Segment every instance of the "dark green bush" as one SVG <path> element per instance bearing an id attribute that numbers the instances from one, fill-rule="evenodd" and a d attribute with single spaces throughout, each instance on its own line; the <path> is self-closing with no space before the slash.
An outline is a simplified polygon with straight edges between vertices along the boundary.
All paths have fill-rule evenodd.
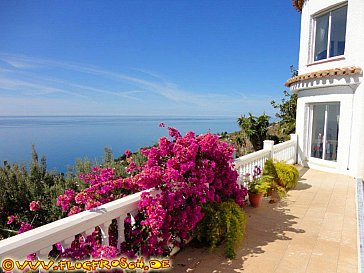
<path id="1" fill-rule="evenodd" d="M 242 241 L 245 230 L 247 219 L 245 212 L 232 200 L 219 203 L 208 203 L 204 205 L 203 209 L 205 216 L 199 224 L 196 230 L 197 239 L 201 242 L 206 243 L 210 246 L 211 251 L 215 249 L 218 244 L 224 242 L 225 246 L 225 255 L 229 258 L 235 258 L 236 254 L 235 249 L 240 242 Z"/>
<path id="2" fill-rule="evenodd" d="M 71 188 L 76 191 L 81 191 L 87 187 L 83 180 L 79 178 L 80 174 L 90 172 L 93 166 L 101 164 L 97 162 L 91 162 L 87 159 L 77 159 L 74 166 L 69 166 L 67 170 L 66 174 L 57 172 L 56 170 L 48 171 L 45 156 L 39 159 L 38 154 L 34 146 L 32 146 L 32 158 L 28 165 L 24 163 L 18 164 L 16 163 L 10 164 L 5 160 L 0 168 L 0 240 L 16 234 L 16 230 L 20 227 L 16 224 L 7 225 L 8 216 L 13 215 L 18 217 L 19 221 L 24 221 L 32 224 L 34 228 L 62 218 L 66 216 L 56 204 L 58 196 L 64 193 L 65 189 Z M 105 148 L 105 153 L 104 158 L 101 163 L 103 167 L 110 167 L 114 168 L 117 175 L 125 177 L 127 176 L 125 169 L 127 165 L 125 156 L 114 161 L 114 156 L 110 148 Z M 141 165 L 147 158 L 139 152 L 137 152 L 132 155 L 136 164 Z M 29 210 L 29 204 L 33 201 L 39 201 L 41 205 L 41 210 L 36 213 Z"/>

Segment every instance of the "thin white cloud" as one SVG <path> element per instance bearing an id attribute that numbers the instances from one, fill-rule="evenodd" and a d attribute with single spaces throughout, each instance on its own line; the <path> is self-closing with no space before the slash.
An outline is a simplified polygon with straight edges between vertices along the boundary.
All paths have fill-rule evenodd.
<path id="1" fill-rule="evenodd" d="M 0 88 L 5 88 L 9 90 L 20 90 L 20 88 L 27 88 L 36 94 L 59 93 L 63 93 L 68 95 L 88 97 L 88 101 L 92 100 L 92 96 L 85 95 L 84 91 L 88 91 L 133 100 L 145 100 L 139 95 L 146 92 L 155 94 L 164 98 L 172 102 L 170 106 L 178 107 L 199 113 L 227 114 L 242 113 L 254 110 L 265 109 L 270 104 L 266 101 L 271 98 L 253 93 L 248 96 L 241 92 L 212 93 L 210 92 L 193 92 L 185 90 L 174 83 L 151 71 L 135 68 L 131 69 L 142 73 L 140 74 L 145 76 L 134 76 L 123 73 L 106 70 L 93 65 L 70 62 L 49 60 L 9 54 L 0 53 L 0 60 L 10 65 L 13 69 L 6 69 L 0 78 Z M 112 85 L 128 86 L 128 90 L 111 90 L 97 86 L 93 86 L 77 80 L 77 73 L 74 79 L 61 79 L 57 73 L 56 78 L 51 78 L 44 70 L 58 68 L 79 73 L 97 76 L 102 82 L 106 79 L 114 81 Z M 13 76 L 22 74 L 21 80 Z M 245 108 L 248 104 L 252 107 L 249 109 Z"/>
<path id="2" fill-rule="evenodd" d="M 123 74 L 101 69 L 95 66 L 84 64 L 56 61 L 29 57 L 4 54 L 0 54 L 0 60 L 1 60 L 17 68 L 22 69 L 34 68 L 42 66 L 49 67 L 57 67 L 69 70 L 96 75 L 132 84 L 147 91 L 153 92 L 175 102 L 183 102 L 194 103 L 194 97 L 192 93 L 182 90 L 175 84 L 164 80 L 157 76 L 160 81 L 151 81 Z M 148 75 L 152 75 L 150 71 Z M 142 72 L 144 70 L 138 70 Z"/>
<path id="3" fill-rule="evenodd" d="M 110 95 L 122 97 L 140 101 L 140 99 L 132 96 L 130 95 L 135 94 L 144 93 L 144 91 L 135 90 L 133 91 L 122 91 L 118 92 L 106 90 L 104 89 L 96 88 L 84 85 L 69 83 L 68 84 L 68 85 L 73 87 L 85 90 L 91 91 L 108 95 Z"/>
<path id="4" fill-rule="evenodd" d="M 61 93 L 69 95 L 79 96 L 84 98 L 88 98 L 85 96 L 75 93 L 63 90 L 64 89 L 57 88 L 50 86 L 42 84 L 38 84 L 22 80 L 0 77 L 0 89 L 3 89 L 15 91 L 23 91 L 31 95 L 44 95 L 56 93 Z"/>

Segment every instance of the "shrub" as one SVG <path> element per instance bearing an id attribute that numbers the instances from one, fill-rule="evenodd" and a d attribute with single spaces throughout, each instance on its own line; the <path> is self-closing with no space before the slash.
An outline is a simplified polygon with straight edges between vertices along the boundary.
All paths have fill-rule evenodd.
<path id="1" fill-rule="evenodd" d="M 263 175 L 268 175 L 277 179 L 278 179 L 278 175 L 274 164 L 273 160 L 266 160 L 263 171 Z"/>
<path id="2" fill-rule="evenodd" d="M 288 164 L 284 162 L 276 162 L 274 165 L 280 181 L 280 184 L 287 190 L 294 189 L 297 184 L 299 177 L 299 173 L 295 166 Z"/>
<path id="3" fill-rule="evenodd" d="M 284 196 L 284 192 L 294 188 L 297 184 L 299 177 L 299 173 L 295 166 L 286 163 L 282 161 L 273 163 L 273 160 L 266 160 L 263 172 L 263 176 L 267 176 L 271 177 L 272 188 L 278 193 L 280 197 Z"/>
<path id="4" fill-rule="evenodd" d="M 214 250 L 219 243 L 224 242 L 225 244 L 225 255 L 229 258 L 235 258 L 236 254 L 235 249 L 240 242 L 242 241 L 245 230 L 247 219 L 245 212 L 233 200 L 229 200 L 218 204 L 216 203 L 208 203 L 204 205 L 203 210 L 205 215 L 201 222 L 198 225 L 196 230 L 197 240 L 210 245 L 210 251 Z"/>
<path id="5" fill-rule="evenodd" d="M 219 210 L 222 214 L 221 218 L 226 227 L 224 237 L 227 243 L 227 256 L 234 257 L 233 245 L 243 236 L 237 230 L 242 228 L 241 224 L 246 222 L 239 207 L 244 205 L 247 189 L 237 184 L 238 173 L 234 168 L 234 162 L 232 156 L 234 151 L 233 147 L 219 140 L 219 137 L 210 133 L 198 136 L 189 131 L 184 137 L 174 128 L 168 127 L 170 138 L 162 137 L 156 146 L 141 150 L 139 154 L 133 154 L 129 151 L 117 162 L 113 162 L 113 156 L 110 150 L 106 150 L 105 160 L 102 166 L 93 167 L 89 164 L 80 164 L 87 169 L 85 173 L 77 177 L 71 176 L 71 181 L 76 181 L 57 198 L 57 205 L 62 211 L 64 215 L 72 215 L 142 190 L 154 188 L 159 194 L 143 193 L 138 205 L 139 211 L 135 217 L 129 216 L 124 220 L 125 234 L 125 241 L 120 246 L 120 252 L 116 244 L 117 230 L 117 222 L 113 222 L 110 228 L 110 248 L 102 247 L 100 239 L 100 229 L 96 227 L 92 234 L 85 237 L 77 235 L 70 248 L 57 252 L 63 258 L 69 257 L 80 259 L 87 257 L 98 257 L 105 252 L 109 256 L 124 254 L 130 257 L 140 256 L 153 257 L 168 255 L 174 246 L 181 246 L 190 238 L 197 226 L 204 216 L 202 209 L 204 204 L 209 203 L 223 204 Z M 35 219 L 47 208 L 41 198 L 30 198 L 24 205 L 30 209 L 29 213 Z M 19 232 L 24 232 L 32 227 L 28 222 L 32 220 L 28 217 L 26 222 L 16 215 L 10 215 L 7 219 L 9 225 L 21 225 Z M 32 222 L 36 228 L 40 223 Z M 39 181 L 39 174 L 34 180 Z"/>
<path id="6" fill-rule="evenodd" d="M 158 191 L 157 195 L 146 193 L 142 194 L 137 217 L 125 220 L 125 242 L 121 244 L 121 252 L 131 257 L 142 255 L 146 257 L 168 255 L 174 246 L 182 246 L 192 235 L 198 223 L 203 219 L 204 215 L 202 208 L 205 203 L 220 203 L 232 199 L 242 207 L 248 190 L 236 183 L 238 174 L 233 167 L 233 148 L 225 142 L 220 141 L 218 137 L 209 133 L 204 135 L 196 136 L 192 131 L 183 136 L 174 128 L 168 127 L 169 134 L 171 139 L 163 136 L 155 146 L 141 151 L 147 160 L 140 165 L 136 163 L 130 151 L 125 153 L 127 177 L 121 177 L 113 168 L 95 167 L 91 172 L 80 176 L 88 187 L 80 192 L 76 192 L 70 189 L 58 198 L 57 203 L 69 215 L 77 213 L 86 209 L 90 209 L 132 193 L 146 189 L 153 188 Z M 86 251 L 93 245 L 92 250 L 97 252 L 99 247 L 95 238 L 88 238 L 87 242 L 80 241 L 78 245 L 67 250 L 71 256 L 76 252 L 78 256 L 91 254 Z M 235 229 L 237 224 L 235 219 L 231 218 L 229 230 Z M 235 232 L 227 240 L 236 241 Z"/>

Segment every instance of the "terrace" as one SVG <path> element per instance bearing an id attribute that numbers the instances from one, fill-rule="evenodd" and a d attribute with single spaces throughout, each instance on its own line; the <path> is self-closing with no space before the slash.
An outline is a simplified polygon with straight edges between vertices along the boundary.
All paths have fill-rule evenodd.
<path id="1" fill-rule="evenodd" d="M 297 187 L 289 193 L 287 197 L 277 203 L 271 204 L 265 202 L 262 207 L 256 209 L 245 207 L 249 218 L 244 240 L 239 249 L 235 260 L 229 260 L 223 257 L 221 248 L 212 254 L 205 248 L 198 248 L 191 245 L 173 257 L 173 272 L 309 272 L 356 272 L 359 266 L 358 257 L 357 220 L 355 180 L 351 177 L 305 169 L 301 169 L 301 178 Z M 47 257 L 54 243 L 61 242 L 64 249 L 69 246 L 77 234 L 89 235 L 97 226 L 101 228 L 103 245 L 108 245 L 109 241 L 108 229 L 113 219 L 118 221 L 118 243 L 124 241 L 124 232 L 123 221 L 128 213 L 134 214 L 137 210 L 137 206 L 141 193 L 136 193 L 101 206 L 97 208 L 74 215 L 4 240 L 0 241 L 0 260 L 11 257 L 21 258 L 35 251 L 38 257 Z M 291 140 L 274 146 L 272 141 L 265 141 L 263 150 L 247 155 L 235 160 L 236 169 L 241 176 L 248 172 L 252 172 L 254 166 L 259 165 L 263 167 L 265 160 L 271 158 L 292 163 L 296 163 L 297 153 L 297 136 L 293 134 Z M 243 179 L 239 179 L 237 183 L 242 183 Z M 179 250 L 175 248 L 173 255 Z"/>
<path id="2" fill-rule="evenodd" d="M 278 203 L 272 204 L 266 202 L 258 210 L 247 206 L 246 210 L 249 217 L 245 237 L 237 254 L 237 258 L 233 260 L 225 259 L 221 248 L 211 254 L 208 249 L 189 246 L 175 257 L 173 261 L 174 268 L 173 272 L 179 273 L 186 272 L 204 272 L 209 273 L 232 272 L 262 272 L 266 273 L 273 272 L 285 273 L 300 272 L 358 272 L 358 262 L 357 229 L 355 197 L 356 193 L 354 179 L 347 176 L 331 174 L 302 168 L 300 180 L 296 189 L 289 192 L 287 197 Z"/>

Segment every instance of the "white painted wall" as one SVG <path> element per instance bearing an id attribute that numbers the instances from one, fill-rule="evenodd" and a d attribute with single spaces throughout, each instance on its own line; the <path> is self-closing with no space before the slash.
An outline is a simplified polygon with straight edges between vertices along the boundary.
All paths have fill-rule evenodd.
<path id="1" fill-rule="evenodd" d="M 350 0 L 346 1 L 340 0 L 307 0 L 302 10 L 301 27 L 300 53 L 299 60 L 299 74 L 304 74 L 321 70 L 342 67 L 355 66 L 364 67 L 364 56 L 363 52 L 364 44 L 364 0 Z M 348 3 L 348 17 L 347 22 L 345 54 L 344 58 L 334 58 L 330 61 L 318 62 L 315 65 L 310 59 L 310 51 L 312 40 L 311 26 L 312 22 L 312 18 L 316 14 L 341 4 L 343 3 Z"/>
<path id="2" fill-rule="evenodd" d="M 364 177 L 364 84 L 362 75 L 340 77 L 340 76 L 323 79 L 313 79 L 291 85 L 291 91 L 298 93 L 297 116 L 296 132 L 298 136 L 299 146 L 299 159 L 301 164 L 317 169 L 348 174 L 355 177 Z M 301 22 L 301 34 L 299 64 L 299 75 L 321 70 L 354 66 L 358 66 L 364 69 L 364 0 L 307 0 L 303 8 Z M 307 147 L 310 132 L 308 115 L 310 104 L 322 102 L 340 102 L 340 115 L 338 156 L 337 163 L 313 160 L 308 161 L 309 147 Z M 348 3 L 348 17 L 347 22 L 345 55 L 343 56 L 320 61 L 315 63 L 310 60 L 311 56 L 312 33 L 311 32 L 312 18 L 319 13 L 344 3 Z"/>

